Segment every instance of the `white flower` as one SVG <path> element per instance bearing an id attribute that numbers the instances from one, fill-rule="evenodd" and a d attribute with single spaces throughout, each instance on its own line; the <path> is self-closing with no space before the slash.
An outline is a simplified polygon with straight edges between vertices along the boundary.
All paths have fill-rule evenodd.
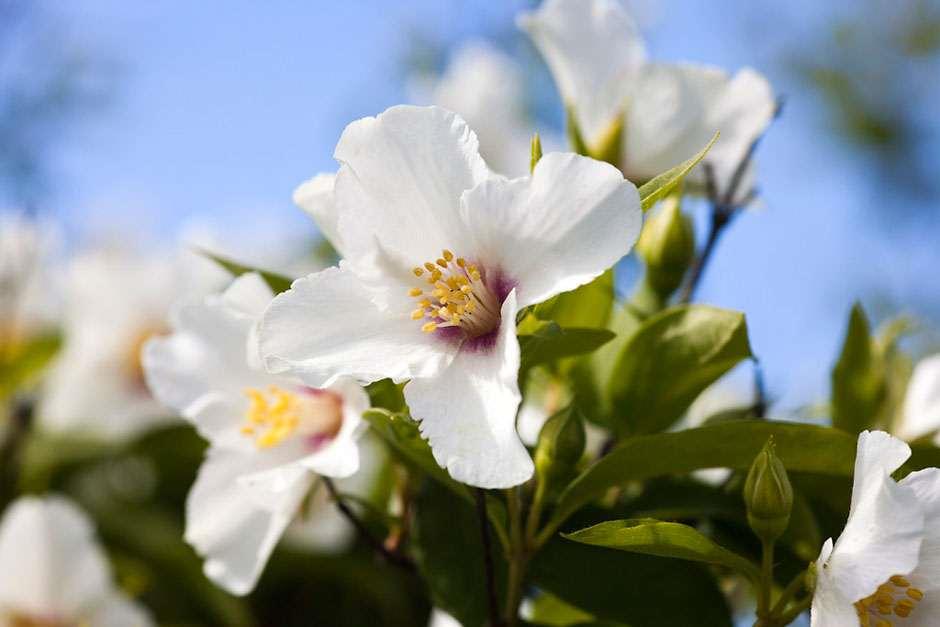
<path id="1" fill-rule="evenodd" d="M 175 419 L 152 398 L 145 384 L 141 360 L 141 349 L 148 338 L 166 331 L 169 312 L 173 302 L 218 288 L 221 274 L 190 251 L 137 252 L 128 247 L 99 247 L 81 253 L 72 259 L 66 271 L 63 320 L 64 345 L 47 379 L 38 415 L 40 427 L 46 431 L 76 433 L 108 441 L 124 441 Z"/>
<path id="2" fill-rule="evenodd" d="M 517 310 L 590 281 L 628 252 L 638 234 L 642 217 L 636 189 L 612 166 L 572 154 L 545 154 L 532 176 L 510 180 L 491 174 L 479 154 L 476 137 L 459 117 L 441 108 L 401 106 L 348 125 L 334 153 L 342 165 L 336 177 L 334 199 L 344 260 L 339 266 L 301 279 L 272 302 L 260 326 L 262 353 L 269 371 L 294 373 L 311 385 L 325 385 L 344 374 L 369 382 L 388 377 L 398 382 L 409 380 L 404 395 L 437 460 L 456 479 L 472 485 L 495 488 L 515 485 L 531 477 L 533 463 L 515 431 L 515 417 L 520 398 L 518 387 L 519 347 L 514 330 Z"/>
<path id="3" fill-rule="evenodd" d="M 54 324 L 58 317 L 58 286 L 54 284 L 54 257 L 58 249 L 59 239 L 58 229 L 51 222 L 32 220 L 16 213 L 2 213 L 0 217 L 0 350 Z"/>
<path id="4" fill-rule="evenodd" d="M 530 165 L 530 143 L 534 130 L 526 115 L 524 81 L 523 73 L 513 59 L 485 42 L 475 41 L 461 46 L 451 58 L 445 72 L 431 84 L 412 89 L 416 104 L 434 104 L 457 113 L 473 128 L 480 142 L 480 153 L 492 170 L 508 176 L 521 176 L 528 173 Z"/>
<path id="5" fill-rule="evenodd" d="M 461 627 L 460 623 L 452 616 L 446 612 L 437 608 L 433 608 L 431 614 L 428 627 Z"/>
<path id="6" fill-rule="evenodd" d="M 26 625 L 49 627 L 65 627 L 75 625 L 87 625 L 97 627 L 148 627 L 154 624 L 147 612 L 120 592 L 113 584 L 110 569 L 103 552 L 95 542 L 91 523 L 81 511 L 70 502 L 60 497 L 23 497 L 13 503 L 4 514 L 0 527 L 0 625 L 7 627 Z"/>
<path id="7" fill-rule="evenodd" d="M 772 89 L 764 76 L 746 67 L 732 77 L 719 68 L 702 65 L 647 63 L 644 44 L 632 19 L 616 0 L 546 0 L 538 10 L 520 16 L 519 25 L 529 34 L 550 67 L 566 106 L 572 108 L 583 138 L 590 148 L 597 150 L 617 121 L 623 123 L 621 166 L 632 181 L 643 182 L 695 155 L 718 130 L 722 136 L 704 159 L 713 168 L 719 193 L 726 191 L 734 171 L 751 144 L 767 128 L 776 107 Z M 748 172 L 735 200 L 741 201 L 750 190 L 753 174 Z M 698 167 L 691 176 L 701 182 L 704 170 Z"/>
<path id="8" fill-rule="evenodd" d="M 289 377 L 269 375 L 261 369 L 256 336 L 257 320 L 274 295 L 258 274 L 250 273 L 237 278 L 222 295 L 210 296 L 197 303 L 181 306 L 172 319 L 173 335 L 151 339 L 144 350 L 144 363 L 148 382 L 156 397 L 194 424 L 211 445 L 187 502 L 186 539 L 205 559 L 206 576 L 233 593 L 245 594 L 253 588 L 268 558 L 318 475 L 347 478 L 359 469 L 359 451 L 356 441 L 364 426 L 360 415 L 369 406 L 365 391 L 349 380 L 338 380 L 325 389 L 312 389 Z"/>
<path id="9" fill-rule="evenodd" d="M 844 529 L 836 543 L 827 540 L 817 561 L 817 582 L 812 608 L 812 626 L 817 627 L 840 627 L 859 624 L 872 627 L 933 626 L 940 615 L 940 470 L 933 468 L 912 473 L 900 482 L 895 482 L 890 476 L 911 455 L 910 446 L 886 433 L 866 431 L 859 435 L 850 513 Z"/>
<path id="10" fill-rule="evenodd" d="M 908 385 L 902 410 L 901 421 L 898 427 L 898 435 L 906 440 L 912 440 L 937 432 L 940 427 L 940 354 L 936 354 L 923 359 L 916 365 Z M 934 441 L 940 444 L 940 433 L 934 435 Z"/>

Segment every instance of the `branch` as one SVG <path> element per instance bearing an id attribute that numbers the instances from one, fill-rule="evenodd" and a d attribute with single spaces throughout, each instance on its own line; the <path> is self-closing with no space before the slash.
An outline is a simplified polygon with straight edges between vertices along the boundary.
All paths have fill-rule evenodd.
<path id="1" fill-rule="evenodd" d="M 499 618 L 499 610 L 496 591 L 495 572 L 492 551 L 492 544 L 489 532 L 489 524 L 487 511 L 485 490 L 478 487 L 475 491 L 477 512 L 479 519 L 484 562 L 486 590 L 489 614 L 489 627 L 501 627 L 502 623 Z"/>
<path id="2" fill-rule="evenodd" d="M 412 572 L 416 569 L 412 560 L 400 553 L 391 551 L 385 547 L 383 543 L 374 537 L 365 525 L 341 498 L 334 484 L 330 478 L 325 476 L 321 478 L 328 491 L 342 514 L 353 526 L 361 538 L 388 563 Z"/>

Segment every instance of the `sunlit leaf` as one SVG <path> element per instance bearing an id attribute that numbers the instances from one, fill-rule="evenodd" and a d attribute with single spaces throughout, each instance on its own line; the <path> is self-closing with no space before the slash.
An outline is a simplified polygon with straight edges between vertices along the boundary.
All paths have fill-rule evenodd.
<path id="1" fill-rule="evenodd" d="M 688 160 L 662 173 L 640 186 L 639 193 L 643 210 L 648 210 L 658 201 L 666 196 L 681 183 L 683 179 L 704 157 L 718 139 L 720 133 L 716 132 L 707 145 L 698 153 Z"/>
<path id="2" fill-rule="evenodd" d="M 699 562 L 728 567 L 756 581 L 760 575 L 758 569 L 748 560 L 720 546 L 692 527 L 683 524 L 649 519 L 607 521 L 578 531 L 562 535 L 567 539 L 585 544 L 630 552 Z"/>

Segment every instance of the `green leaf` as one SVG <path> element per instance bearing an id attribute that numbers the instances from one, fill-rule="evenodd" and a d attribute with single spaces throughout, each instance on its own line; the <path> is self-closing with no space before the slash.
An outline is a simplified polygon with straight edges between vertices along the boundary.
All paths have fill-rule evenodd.
<path id="1" fill-rule="evenodd" d="M 44 333 L 32 337 L 20 344 L 14 343 L 11 347 L 0 346 L 0 399 L 11 395 L 21 388 L 29 385 L 35 381 L 58 353 L 62 344 L 62 336 L 58 333 Z"/>
<path id="2" fill-rule="evenodd" d="M 565 538 L 580 543 L 642 554 L 673 558 L 728 567 L 756 581 L 760 576 L 759 569 L 747 559 L 720 546 L 692 527 L 683 524 L 649 519 L 608 521 L 568 534 L 562 534 Z"/>
<path id="3" fill-rule="evenodd" d="M 604 426 L 609 426 L 611 410 L 609 398 L 606 393 L 611 381 L 618 358 L 641 322 L 637 314 L 627 307 L 618 307 L 613 312 L 607 327 L 616 334 L 615 338 L 592 353 L 578 360 L 569 373 L 571 384 L 579 406 L 589 420 Z"/>
<path id="4" fill-rule="evenodd" d="M 703 305 L 683 305 L 668 309 L 645 320 L 623 348 L 611 379 L 609 392 L 616 419 L 615 428 L 627 433 L 648 433 L 664 430 L 676 421 L 702 391 L 742 360 L 751 356 L 744 314 Z"/>
<path id="5" fill-rule="evenodd" d="M 241 264 L 224 256 L 201 249 L 197 249 L 198 252 L 215 262 L 236 277 L 249 272 L 257 272 L 265 281 L 274 293 L 278 294 L 290 289 L 293 279 L 279 274 Z"/>
<path id="6" fill-rule="evenodd" d="M 614 621 L 636 626 L 653 625 L 660 627 L 728 627 L 732 625 L 726 602 L 713 577 L 701 566 L 653 556 L 617 551 L 555 539 L 534 557 L 530 570 L 533 583 L 602 621 Z"/>
<path id="7" fill-rule="evenodd" d="M 658 175 L 641 186 L 638 191 L 641 199 L 641 205 L 644 211 L 648 210 L 659 200 L 663 198 L 676 188 L 683 179 L 704 157 L 718 139 L 720 133 L 716 132 L 707 145 L 698 153 L 688 160 Z"/>
<path id="8" fill-rule="evenodd" d="M 601 496 L 609 489 L 633 481 L 671 474 L 686 474 L 694 470 L 719 467 L 747 470 L 770 436 L 775 438 L 777 453 L 790 473 L 801 472 L 848 477 L 852 476 L 856 445 L 855 437 L 836 429 L 804 424 L 762 421 L 735 421 L 672 433 L 664 433 L 634 437 L 623 440 L 615 449 L 586 469 L 562 494 L 549 522 L 549 528 L 556 528 L 580 507 Z"/>
<path id="9" fill-rule="evenodd" d="M 472 507 L 438 485 L 426 481 L 414 502 L 415 508 L 412 545 L 416 561 L 428 587 L 434 605 L 446 611 L 459 620 L 464 627 L 481 627 L 487 619 L 487 603 L 485 585 L 485 576 L 479 520 Z M 505 566 L 500 553 L 494 546 L 493 555 L 497 571 L 497 590 L 503 590 L 505 586 L 499 580 L 504 578 Z"/>
<path id="10" fill-rule="evenodd" d="M 527 332 L 518 334 L 521 354 L 520 372 L 524 372 L 534 366 L 564 358 L 592 352 L 614 338 L 614 333 L 606 329 L 588 328 L 563 328 L 554 322 L 541 321 L 528 326 Z"/>
<path id="11" fill-rule="evenodd" d="M 543 592 L 533 599 L 531 605 L 531 620 L 537 625 L 549 627 L 565 627 L 576 624 L 580 625 L 589 624 L 593 617 L 586 612 L 565 602 L 556 596 L 549 593 Z"/>
<path id="12" fill-rule="evenodd" d="M 884 365 L 871 334 L 868 320 L 861 306 L 857 302 L 852 308 L 840 356 L 832 372 L 832 418 L 833 426 L 851 433 L 858 433 L 875 425 L 886 397 Z"/>
<path id="13" fill-rule="evenodd" d="M 533 310 L 534 315 L 540 319 L 555 322 L 563 327 L 604 328 L 610 320 L 614 301 L 614 277 L 612 269 L 608 269 L 596 279 L 571 291 L 559 294 L 535 306 Z"/>

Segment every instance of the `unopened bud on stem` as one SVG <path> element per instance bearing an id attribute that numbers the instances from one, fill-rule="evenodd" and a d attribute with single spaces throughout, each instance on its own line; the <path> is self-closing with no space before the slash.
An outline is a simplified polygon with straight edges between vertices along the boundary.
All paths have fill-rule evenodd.
<path id="1" fill-rule="evenodd" d="M 669 297 L 681 284 L 695 253 L 695 241 L 693 228 L 690 219 L 681 211 L 679 195 L 673 194 L 664 200 L 658 212 L 647 219 L 635 248 L 646 265 L 646 279 L 652 289 L 664 299 Z"/>
<path id="2" fill-rule="evenodd" d="M 754 460 L 746 480 L 744 490 L 744 497 L 747 508 L 748 520 L 753 531 L 764 541 L 773 542 L 782 535 L 788 525 L 793 502 L 793 491 L 785 467 L 776 454 L 772 436 Z"/>
<path id="3" fill-rule="evenodd" d="M 540 431 L 534 457 L 536 470 L 539 481 L 543 483 L 549 494 L 553 494 L 563 487 L 574 474 L 585 449 L 586 436 L 582 418 L 574 408 L 570 406 L 548 418 Z"/>

